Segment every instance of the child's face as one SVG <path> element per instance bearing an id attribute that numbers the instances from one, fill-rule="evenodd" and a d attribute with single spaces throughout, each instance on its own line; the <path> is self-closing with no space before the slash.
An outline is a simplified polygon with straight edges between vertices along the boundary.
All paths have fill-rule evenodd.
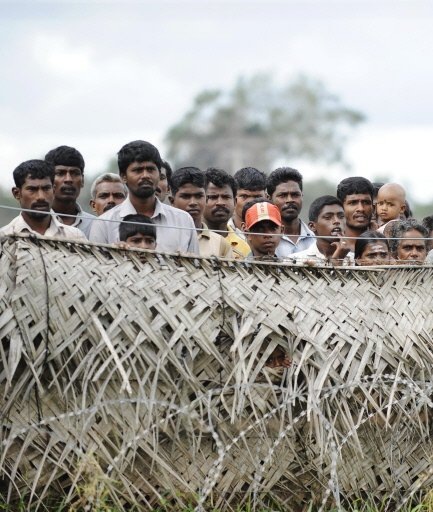
<path id="1" fill-rule="evenodd" d="M 271 256 L 275 256 L 275 251 L 280 242 L 281 236 L 281 227 L 269 220 L 264 220 L 252 225 L 249 231 L 256 233 L 264 233 L 262 234 L 247 234 L 247 240 L 251 248 L 254 255 L 258 257 Z"/>
<path id="2" fill-rule="evenodd" d="M 154 250 L 156 247 L 156 242 L 155 238 L 149 235 L 145 235 L 141 233 L 136 233 L 136 234 L 127 238 L 126 242 L 129 247 L 133 247 L 137 248 Z"/>
<path id="3" fill-rule="evenodd" d="M 404 213 L 405 208 L 405 204 L 402 200 L 391 193 L 381 193 L 380 190 L 377 197 L 377 201 L 376 210 L 378 219 L 384 224 L 392 220 L 400 219 L 400 214 Z"/>

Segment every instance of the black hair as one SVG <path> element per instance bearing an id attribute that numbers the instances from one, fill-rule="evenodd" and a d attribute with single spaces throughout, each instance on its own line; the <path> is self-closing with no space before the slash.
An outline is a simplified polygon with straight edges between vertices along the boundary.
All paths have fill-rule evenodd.
<path id="1" fill-rule="evenodd" d="M 233 194 L 234 198 L 236 196 L 237 188 L 234 178 L 225 171 L 226 170 L 211 167 L 206 170 L 204 174 L 205 176 L 205 188 L 208 188 L 209 183 L 211 183 L 217 187 L 221 188 L 227 185 L 232 189 Z"/>
<path id="2" fill-rule="evenodd" d="M 178 191 L 180 187 L 187 184 L 191 184 L 197 187 L 205 189 L 205 175 L 199 168 L 195 167 L 183 167 L 178 169 L 172 174 L 171 183 L 170 187 L 172 196 L 174 197 Z"/>
<path id="3" fill-rule="evenodd" d="M 376 198 L 380 189 L 386 183 L 380 182 L 372 182 L 373 187 L 374 191 L 374 193 L 373 197 Z"/>
<path id="4" fill-rule="evenodd" d="M 44 160 L 34 159 L 23 162 L 18 166 L 17 166 L 13 172 L 13 176 L 16 187 L 21 188 L 25 182 L 26 178 L 28 177 L 32 179 L 40 179 L 49 178 L 52 183 L 54 182 L 54 165 L 51 163 Z"/>
<path id="5" fill-rule="evenodd" d="M 415 219 L 407 219 L 409 220 L 398 221 L 393 223 L 392 226 L 390 238 L 390 248 L 392 253 L 394 257 L 397 255 L 397 251 L 402 238 L 405 233 L 412 230 L 418 231 L 424 238 L 428 237 L 429 233 L 426 227 L 421 224 Z M 428 240 L 425 240 L 426 250 L 429 247 Z"/>
<path id="6" fill-rule="evenodd" d="M 329 195 L 325 195 L 317 198 L 311 203 L 309 210 L 309 222 L 316 222 L 322 210 L 325 206 L 334 205 L 338 205 L 343 208 L 342 202 L 338 198 L 334 196 Z"/>
<path id="7" fill-rule="evenodd" d="M 246 213 L 248 209 L 249 209 L 256 204 L 261 203 L 265 203 L 274 204 L 269 199 L 262 197 L 264 198 L 258 197 L 260 198 L 255 198 L 251 200 L 244 204 L 242 211 L 241 218 L 242 216 L 242 221 L 245 222 Z"/>
<path id="8" fill-rule="evenodd" d="M 173 173 L 172 169 L 170 165 L 166 160 L 162 160 L 161 168 L 165 169 L 166 173 L 167 180 L 170 190 L 171 188 L 171 181 Z"/>
<path id="9" fill-rule="evenodd" d="M 126 144 L 118 151 L 118 166 L 120 175 L 124 175 L 129 165 L 135 162 L 153 162 L 157 167 L 159 171 L 163 163 L 159 151 L 155 146 L 148 142 L 140 140 L 136 140 Z"/>
<path id="10" fill-rule="evenodd" d="M 238 190 L 243 189 L 253 191 L 266 190 L 266 177 L 264 173 L 255 168 L 251 167 L 246 167 L 237 171 L 234 175 L 234 179 Z"/>
<path id="11" fill-rule="evenodd" d="M 413 217 L 413 213 L 409 203 L 407 200 L 405 200 L 405 204 L 404 215 L 406 219 L 412 218 Z"/>
<path id="12" fill-rule="evenodd" d="M 371 199 L 373 200 L 375 190 L 373 185 L 368 179 L 361 177 L 352 177 L 341 180 L 337 187 L 337 191 L 336 195 L 343 204 L 347 195 L 358 194 L 366 194 L 370 195 Z"/>
<path id="13" fill-rule="evenodd" d="M 422 224 L 430 233 L 433 229 L 433 215 L 423 217 Z"/>
<path id="14" fill-rule="evenodd" d="M 275 192 L 276 188 L 279 184 L 284 183 L 291 181 L 297 182 L 301 191 L 303 190 L 303 178 L 299 171 L 289 167 L 281 167 L 276 169 L 268 176 L 267 183 L 267 192 L 270 197 Z"/>
<path id="15" fill-rule="evenodd" d="M 389 240 L 383 234 L 377 231 L 370 230 L 363 233 L 356 239 L 355 246 L 354 256 L 355 260 L 360 259 L 366 247 L 371 243 L 377 240 L 383 241 L 388 249 L 389 252 L 390 248 Z"/>
<path id="16" fill-rule="evenodd" d="M 128 222 L 121 222 L 119 226 L 119 237 L 120 241 L 126 241 L 129 237 L 134 236 L 139 233 L 143 235 L 152 237 L 156 240 L 156 227 L 153 220 L 150 217 L 139 214 L 131 214 L 124 217 L 123 220 Z"/>
<path id="17" fill-rule="evenodd" d="M 72 167 L 76 167 L 80 169 L 83 174 L 84 172 L 85 163 L 83 157 L 79 151 L 75 148 L 63 145 L 49 151 L 45 156 L 45 161 L 50 162 L 55 166 L 60 165 Z"/>

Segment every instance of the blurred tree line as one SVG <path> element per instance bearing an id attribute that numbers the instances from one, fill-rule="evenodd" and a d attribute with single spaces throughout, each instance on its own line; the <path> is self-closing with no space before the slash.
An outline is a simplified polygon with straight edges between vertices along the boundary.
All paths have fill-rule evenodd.
<path id="1" fill-rule="evenodd" d="M 225 90 L 214 89 L 202 91 L 194 98 L 192 105 L 183 117 L 168 130 L 165 137 L 166 157 L 174 169 L 186 165 L 193 165 L 203 169 L 210 167 L 220 167 L 232 172 L 246 166 L 253 166 L 268 173 L 276 167 L 275 162 L 289 162 L 299 159 L 323 163 L 324 170 L 327 164 L 339 163 L 343 166 L 347 164 L 344 151 L 347 140 L 352 132 L 364 119 L 363 114 L 346 106 L 320 82 L 304 76 L 282 85 L 275 84 L 269 74 L 257 74 L 250 77 L 240 77 L 231 89 Z M 324 178 L 318 178 L 304 183 L 304 204 L 302 216 L 306 220 L 310 203 L 318 196 L 326 194 L 335 194 L 337 183 L 332 183 Z M 415 217 L 420 220 L 425 216 L 433 214 L 433 203 L 425 204 L 410 202 Z M 78 200 L 83 208 L 89 212 L 90 186 L 95 176 L 86 176 L 85 186 Z M 0 188 L 0 205 L 18 206 L 10 192 Z M 7 224 L 19 212 L 0 208 L 0 226 Z M 104 172 L 117 172 L 117 159 L 110 159 Z M 387 181 L 382 178 L 376 181 Z"/>

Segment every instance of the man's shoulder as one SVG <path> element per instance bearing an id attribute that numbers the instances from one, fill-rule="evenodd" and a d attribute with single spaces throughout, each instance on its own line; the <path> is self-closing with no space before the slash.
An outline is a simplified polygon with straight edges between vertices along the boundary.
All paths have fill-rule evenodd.
<path id="1" fill-rule="evenodd" d="M 315 235 L 314 233 L 302 219 L 300 219 L 300 227 L 301 225 L 300 234 L 301 236 L 314 237 Z"/>
<path id="2" fill-rule="evenodd" d="M 160 202 L 161 209 L 163 213 L 164 214 L 168 217 L 175 219 L 179 219 L 179 221 L 187 223 L 189 225 L 193 224 L 193 220 L 191 216 L 186 212 L 185 211 L 167 204 L 165 203 Z"/>
<path id="3" fill-rule="evenodd" d="M 78 228 L 72 226 L 61 224 L 60 226 L 60 230 L 62 230 L 65 238 L 76 239 L 80 240 L 81 241 L 87 241 L 87 238 L 83 232 Z"/>
<path id="4" fill-rule="evenodd" d="M 14 234 L 15 231 L 14 228 L 20 216 L 18 216 L 16 217 L 6 225 L 1 227 L 0 230 L 0 236 L 7 236 L 13 234 Z"/>
<path id="5" fill-rule="evenodd" d="M 79 216 L 82 218 L 89 219 L 93 220 L 97 218 L 98 217 L 94 215 L 81 209 Z"/>
<path id="6" fill-rule="evenodd" d="M 99 216 L 94 218 L 101 219 L 105 219 L 120 218 L 122 211 L 122 207 L 123 203 L 120 203 L 107 211 L 103 213 Z"/>
<path id="7" fill-rule="evenodd" d="M 296 259 L 301 260 L 308 257 L 326 259 L 326 257 L 318 250 L 317 243 L 313 241 L 313 245 L 312 243 L 309 248 L 302 250 L 303 251 L 294 252 L 288 257 L 291 259 Z"/>

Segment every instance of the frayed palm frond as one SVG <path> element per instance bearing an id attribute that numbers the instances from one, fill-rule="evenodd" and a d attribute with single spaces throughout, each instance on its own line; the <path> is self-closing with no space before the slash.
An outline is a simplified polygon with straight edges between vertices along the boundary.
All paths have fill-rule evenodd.
<path id="1" fill-rule="evenodd" d="M 49 496 L 60 496 L 73 510 L 111 503 L 119 508 L 186 507 L 193 503 L 198 511 L 209 505 L 223 511 L 246 505 L 257 511 L 267 502 L 286 510 L 300 510 L 312 501 L 320 508 L 331 503 L 337 507 L 361 495 L 390 500 L 393 509 L 404 507 L 417 493 L 429 490 L 433 483 L 431 427 L 433 354 L 433 268 L 330 269 L 161 255 L 79 243 L 17 237 L 3 240 L 0 261 L 0 374 L 1 412 L 0 491 L 9 504 L 24 499 L 36 506 Z M 291 360 L 291 366 L 274 364 L 278 353 Z"/>

